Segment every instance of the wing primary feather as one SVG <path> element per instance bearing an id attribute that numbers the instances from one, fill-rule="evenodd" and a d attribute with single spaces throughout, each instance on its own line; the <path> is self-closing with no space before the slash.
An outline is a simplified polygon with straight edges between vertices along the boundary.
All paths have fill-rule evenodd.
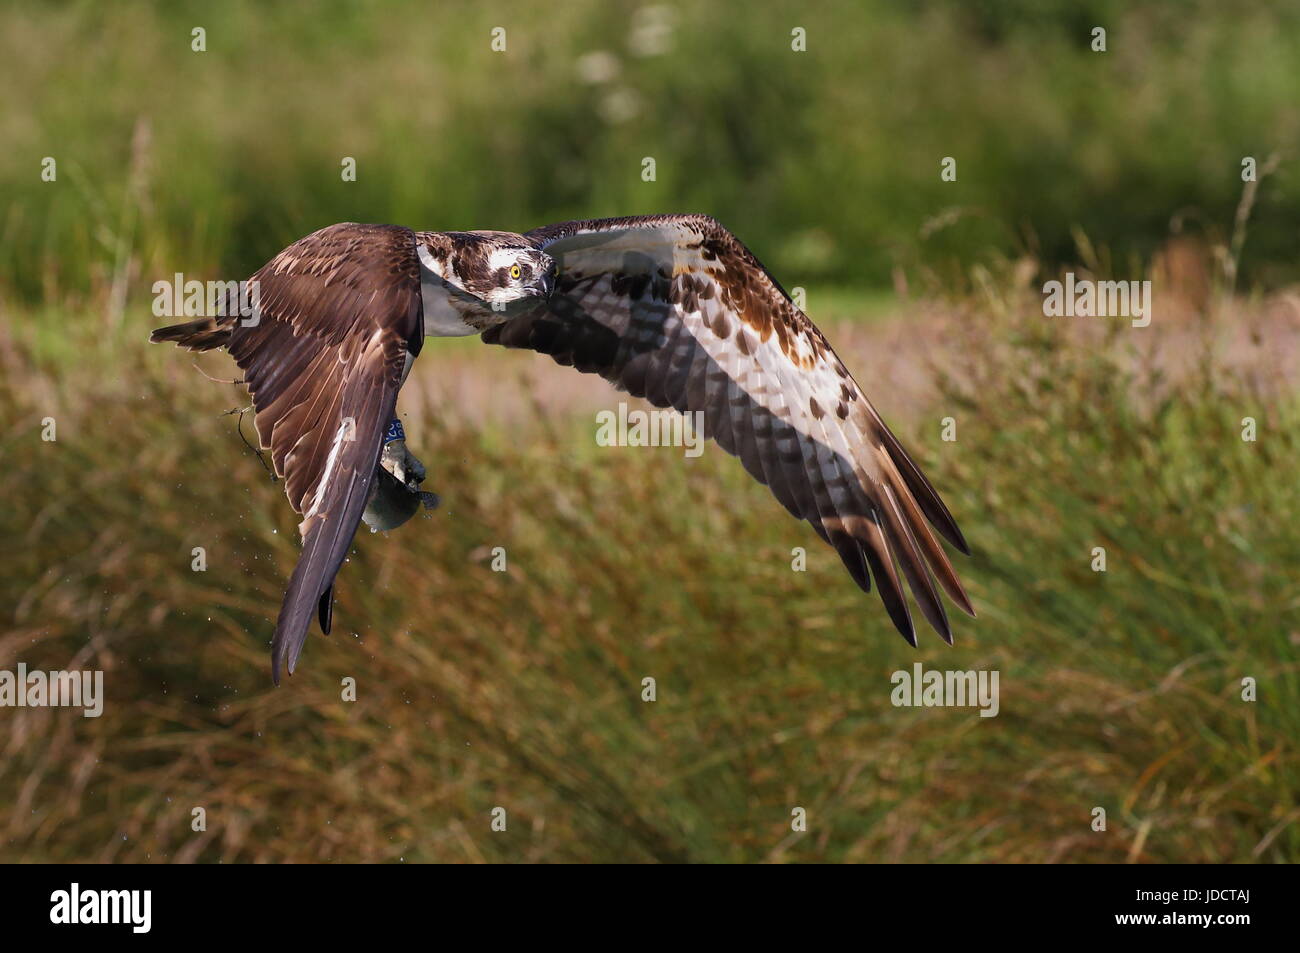
<path id="1" fill-rule="evenodd" d="M 330 584 L 321 596 L 318 605 L 318 618 L 322 634 L 329 635 L 331 631 L 334 585 Z"/>
<path id="2" fill-rule="evenodd" d="M 976 613 L 945 551 L 934 535 L 899 473 L 894 468 L 886 468 L 886 477 L 893 489 L 895 498 L 901 503 L 903 514 L 912 531 L 914 540 L 918 543 L 940 585 L 957 606 L 974 618 Z"/>
<path id="3" fill-rule="evenodd" d="M 864 541 L 863 552 L 877 585 L 877 589 L 888 614 L 898 631 L 913 648 L 917 647 L 917 641 L 908 606 L 882 529 L 875 519 L 860 517 L 854 520 L 856 527 L 862 530 L 862 537 Z"/>
<path id="4" fill-rule="evenodd" d="M 318 609 L 321 598 L 331 586 L 352 542 L 379 458 L 383 432 L 395 409 L 397 389 L 395 376 L 390 373 L 386 387 L 370 387 L 359 397 L 363 402 L 357 409 L 355 419 L 355 439 L 347 442 L 350 457 L 339 465 L 347 468 L 346 484 L 340 476 L 326 487 L 321 509 L 325 517 L 308 528 L 302 552 L 287 589 L 273 641 L 273 677 L 277 684 L 281 662 L 292 675 L 305 642 L 313 611 Z"/>
<path id="5" fill-rule="evenodd" d="M 342 391 L 352 390 L 355 407 L 353 439 L 342 442 L 332 475 L 322 476 L 318 506 L 314 503 L 305 524 L 303 548 L 288 587 L 273 641 L 273 677 L 277 682 L 282 665 L 292 674 L 304 645 L 313 610 L 321 622 L 322 630 L 328 633 L 332 614 L 332 585 L 353 538 L 378 461 L 383 430 L 394 409 L 397 389 L 395 375 L 390 373 L 382 386 L 365 386 L 364 378 L 344 380 Z"/>
<path id="6" fill-rule="evenodd" d="M 864 592 L 870 592 L 872 575 L 869 554 L 864 548 L 862 534 L 857 530 L 858 522 L 870 522 L 848 512 L 848 505 L 838 505 L 832 483 L 841 484 L 840 495 L 844 504 L 848 503 L 847 482 L 823 423 L 810 416 L 808 420 L 811 429 L 821 432 L 821 440 L 812 435 L 800 440 L 805 456 L 805 470 L 809 475 L 820 523 L 825 527 L 828 540 L 836 550 L 849 574 Z M 877 587 L 884 599 L 884 584 L 877 578 Z M 827 479 L 828 467 L 832 472 L 834 477 Z"/>
<path id="7" fill-rule="evenodd" d="M 911 530 L 904 519 L 892 489 L 885 484 L 879 488 L 885 500 L 884 512 L 886 523 L 889 527 L 893 550 L 923 615 L 940 636 L 951 646 L 953 639 L 947 616 Z"/>
<path id="8" fill-rule="evenodd" d="M 966 555 L 970 555 L 970 548 L 953 517 L 932 485 L 902 446 L 896 437 L 873 408 L 869 408 L 875 427 L 910 491 L 929 520 L 944 537 Z"/>

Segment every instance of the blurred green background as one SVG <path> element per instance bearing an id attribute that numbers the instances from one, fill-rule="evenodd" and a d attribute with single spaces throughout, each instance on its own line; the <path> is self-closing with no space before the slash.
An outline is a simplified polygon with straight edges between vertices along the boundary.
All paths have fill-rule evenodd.
<path id="1" fill-rule="evenodd" d="M 5 4 L 0 25 L 0 668 L 103 668 L 109 699 L 101 719 L 51 709 L 0 709 L 0 860 L 177 861 L 1283 861 L 1299 856 L 1300 558 L 1297 241 L 1300 216 L 1300 9 L 1295 4 L 1184 2 L 597 3 L 564 3 Z M 560 219 L 668 211 L 710 212 L 735 231 L 788 287 L 806 287 L 810 311 L 946 498 L 976 551 L 957 563 L 981 617 L 957 620 L 955 648 L 928 637 L 912 651 L 817 541 L 724 455 L 596 448 L 592 413 L 619 397 L 541 358 L 458 341 L 427 346 L 399 405 L 444 507 L 394 534 L 361 537 L 341 576 L 334 637 L 311 636 L 299 673 L 278 691 L 269 687 L 266 644 L 297 549 L 294 514 L 234 432 L 243 392 L 196 374 L 191 355 L 147 344 L 154 280 L 245 277 L 296 237 L 337 220 L 520 230 Z M 1155 281 L 1155 322 L 1045 320 L 1037 285 L 1062 270 Z M 912 666 L 1001 671 L 1002 714 L 892 708 L 890 673 Z M 198 363 L 213 378 L 237 373 L 213 354 Z M 808 572 L 790 572 L 792 548 L 808 547 Z M 508 832 L 488 829 L 493 807 L 508 809 Z M 509 572 L 490 571 L 494 546 L 507 548 Z M 658 679 L 659 701 L 640 701 L 643 677 Z M 207 549 L 207 572 L 190 571 L 193 546 Z M 1107 573 L 1089 569 L 1096 546 L 1108 549 Z M 808 832 L 790 830 L 795 806 L 808 810 Z M 940 181 L 943 157 L 957 159 L 957 181 Z M 357 679 L 358 701 L 339 700 L 345 677 Z M 1106 28 L 1106 53 L 1090 50 L 1094 26 Z M 957 442 L 939 439 L 944 417 L 957 421 Z M 1247 155 L 1264 178 L 1242 183 Z"/>
<path id="2" fill-rule="evenodd" d="M 440 3 L 6 4 L 0 48 L 4 281 L 27 302 L 112 279 L 126 241 L 146 271 L 179 267 L 245 276 L 298 235 L 336 221 L 390 221 L 431 228 L 524 228 L 565 219 L 664 211 L 707 211 L 730 225 L 771 267 L 809 282 L 888 287 L 892 268 L 965 264 L 1028 251 L 1050 264 L 1073 259 L 1077 228 L 1126 267 L 1148 260 L 1173 233 L 1224 239 L 1241 189 L 1241 158 L 1295 153 L 1300 136 L 1300 5 L 1202 0 L 1080 3 L 1067 0 L 708 4 L 578 2 L 559 4 Z M 1273 284 L 1297 277 L 1294 222 L 1300 217 L 1300 176 L 1291 162 L 1278 172 L 1251 233 L 1250 273 Z M 48 154 L 60 162 L 60 188 L 40 181 L 39 160 Z M 940 160 L 957 159 L 957 182 L 940 181 Z M 190 30 L 205 28 L 207 53 L 191 52 Z M 1092 52 L 1090 30 L 1106 28 L 1107 52 Z M 357 181 L 341 181 L 344 156 L 357 159 Z M 656 182 L 641 180 L 641 159 L 656 158 Z M 790 50 L 795 26 L 806 30 L 807 53 Z M 491 50 L 490 31 L 505 28 L 507 52 Z"/>

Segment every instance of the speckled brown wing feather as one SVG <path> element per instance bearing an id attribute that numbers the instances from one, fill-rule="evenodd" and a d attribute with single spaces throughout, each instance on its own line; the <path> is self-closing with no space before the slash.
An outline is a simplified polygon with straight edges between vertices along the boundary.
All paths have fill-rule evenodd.
<path id="1" fill-rule="evenodd" d="M 278 683 L 282 662 L 292 674 L 314 612 L 332 585 L 358 526 L 381 450 L 383 433 L 393 415 L 408 353 L 418 353 L 423 340 L 419 271 L 412 230 L 397 226 L 347 224 L 324 228 L 286 248 L 254 276 L 259 288 L 259 312 L 231 330 L 230 352 L 244 372 L 256 411 L 255 422 L 261 446 L 270 451 L 275 471 L 284 478 L 287 499 L 300 515 L 303 549 L 288 586 L 273 639 L 273 677 Z"/>
<path id="2" fill-rule="evenodd" d="M 581 371 L 600 374 L 620 389 L 681 412 L 702 411 L 705 433 L 740 461 L 795 516 L 805 520 L 835 548 L 853 579 L 868 592 L 873 577 L 892 622 L 913 646 L 915 635 L 897 564 L 927 620 L 950 643 L 952 633 L 934 581 L 965 611 L 975 613 L 932 527 L 962 552 L 970 552 L 955 522 L 932 486 L 889 430 L 823 336 L 746 247 L 711 217 L 693 215 L 637 217 L 561 223 L 532 231 L 527 236 L 558 261 L 559 275 L 548 307 L 483 333 L 485 342 L 537 350 Z"/>

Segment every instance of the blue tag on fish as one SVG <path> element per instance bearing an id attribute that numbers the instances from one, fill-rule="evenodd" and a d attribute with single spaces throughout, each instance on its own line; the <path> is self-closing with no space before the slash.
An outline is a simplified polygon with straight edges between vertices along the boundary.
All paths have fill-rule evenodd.
<path id="1" fill-rule="evenodd" d="M 386 445 L 396 440 L 405 440 L 405 433 L 400 419 L 394 418 L 390 424 L 385 434 L 383 443 Z"/>

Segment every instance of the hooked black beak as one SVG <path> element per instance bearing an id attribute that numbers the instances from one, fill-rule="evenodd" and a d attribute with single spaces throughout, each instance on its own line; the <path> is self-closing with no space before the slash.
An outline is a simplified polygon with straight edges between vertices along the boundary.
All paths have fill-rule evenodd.
<path id="1" fill-rule="evenodd" d="M 553 272 L 547 272 L 538 276 L 532 284 L 531 289 L 538 296 L 549 299 L 554 289 L 555 280 L 555 276 Z"/>

